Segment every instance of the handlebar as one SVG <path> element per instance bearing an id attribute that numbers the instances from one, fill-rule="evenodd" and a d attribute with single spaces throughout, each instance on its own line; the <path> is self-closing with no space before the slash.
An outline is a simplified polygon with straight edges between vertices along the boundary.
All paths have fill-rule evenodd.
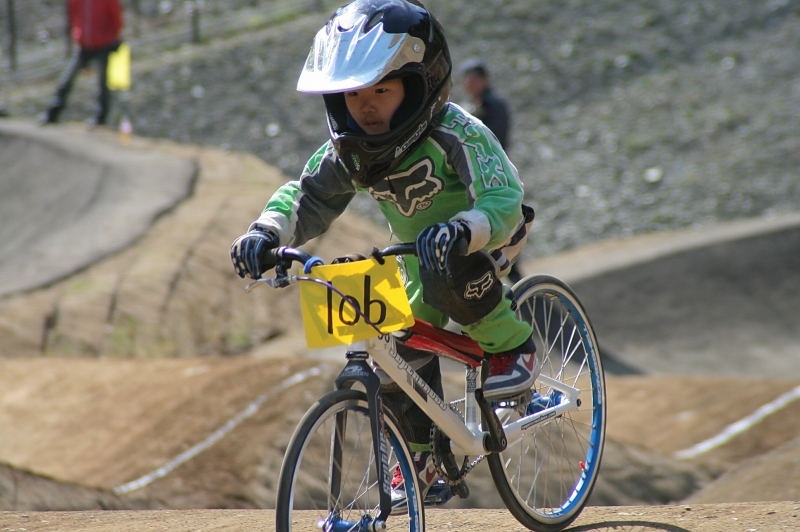
<path id="1" fill-rule="evenodd" d="M 267 256 L 277 264 L 285 263 L 298 262 L 305 264 L 315 258 L 314 257 L 302 250 L 286 246 L 282 246 L 268 251 Z"/>
<path id="2" fill-rule="evenodd" d="M 292 262 L 302 263 L 304 273 L 308 274 L 313 266 L 325 264 L 323 260 L 297 248 L 282 246 L 267 252 L 268 257 L 276 263 L 276 276 L 272 278 L 261 277 L 247 285 L 244 289 L 248 292 L 260 284 L 267 284 L 275 288 L 281 288 L 293 284 L 299 280 L 298 276 L 290 276 L 287 271 Z M 401 243 L 389 246 L 381 250 L 374 248 L 370 256 L 382 262 L 384 257 L 398 255 L 416 255 L 416 243 Z M 309 280 L 307 277 L 302 279 Z"/>
<path id="3" fill-rule="evenodd" d="M 385 248 L 379 252 L 382 257 L 388 256 L 401 255 L 416 255 L 416 244 L 412 242 L 410 243 L 404 243 L 396 244 L 389 246 Z"/>
<path id="4" fill-rule="evenodd" d="M 287 268 L 292 262 L 298 262 L 303 264 L 305 273 L 309 273 L 311 267 L 316 265 L 325 264 L 323 260 L 297 248 L 286 246 L 282 246 L 268 252 L 268 256 L 278 265 L 282 265 Z M 382 250 L 374 249 L 370 255 L 379 260 L 384 257 L 398 255 L 416 255 L 416 247 L 415 243 L 402 243 L 389 246 Z"/>

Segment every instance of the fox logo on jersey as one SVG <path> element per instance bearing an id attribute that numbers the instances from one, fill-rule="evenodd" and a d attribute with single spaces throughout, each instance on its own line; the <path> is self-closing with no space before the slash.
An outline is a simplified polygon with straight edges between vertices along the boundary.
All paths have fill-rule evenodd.
<path id="1" fill-rule="evenodd" d="M 425 157 L 406 171 L 388 176 L 374 185 L 368 192 L 376 199 L 380 201 L 388 201 L 396 206 L 399 213 L 406 217 L 412 217 L 416 211 L 427 209 L 432 203 L 432 198 L 441 192 L 444 186 L 443 180 L 433 175 L 434 165 L 431 157 Z"/>
<path id="2" fill-rule="evenodd" d="M 482 299 L 494 283 L 493 272 L 487 272 L 485 275 L 478 279 L 467 283 L 464 295 L 464 299 Z"/>

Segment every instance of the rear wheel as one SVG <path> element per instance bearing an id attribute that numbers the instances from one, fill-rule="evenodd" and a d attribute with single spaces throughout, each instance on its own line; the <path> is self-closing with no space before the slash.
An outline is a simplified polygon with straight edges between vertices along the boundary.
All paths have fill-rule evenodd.
<path id="1" fill-rule="evenodd" d="M 380 514 L 379 499 L 379 484 L 366 395 L 357 390 L 337 390 L 323 397 L 307 412 L 297 427 L 287 450 L 280 476 L 276 513 L 276 531 L 281 532 L 305 530 L 364 531 L 376 525 L 375 521 Z M 417 479 L 412 456 L 391 414 L 385 411 L 384 416 L 388 448 L 389 472 L 399 467 L 405 479 Z M 420 532 L 424 531 L 424 517 L 418 482 L 405 482 L 405 489 L 408 499 L 408 511 L 400 515 L 389 515 L 386 524 L 386 530 Z"/>
<path id="2" fill-rule="evenodd" d="M 598 475 L 605 436 L 606 416 L 604 376 L 596 339 L 587 315 L 577 297 L 565 283 L 550 276 L 532 276 L 522 280 L 513 287 L 518 316 L 531 324 L 543 375 L 580 389 L 578 409 L 556 416 L 525 431 L 521 440 L 513 443 L 502 453 L 489 455 L 488 463 L 499 494 L 512 514 L 527 528 L 541 532 L 555 532 L 564 529 L 577 517 L 587 502 Z M 503 424 L 558 402 L 564 395 L 537 380 L 531 401 L 526 407 L 497 409 Z"/>

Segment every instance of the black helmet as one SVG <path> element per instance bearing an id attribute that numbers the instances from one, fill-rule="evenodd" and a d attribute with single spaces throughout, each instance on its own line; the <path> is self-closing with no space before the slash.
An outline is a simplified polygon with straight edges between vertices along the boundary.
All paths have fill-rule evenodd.
<path id="1" fill-rule="evenodd" d="M 317 34 L 297 85 L 298 91 L 324 95 L 330 137 L 336 151 L 350 175 L 359 186 L 371 187 L 398 166 L 413 149 L 426 139 L 440 119 L 440 112 L 448 100 L 451 84 L 451 60 L 442 28 L 426 8 L 414 0 L 357 0 L 337 10 L 328 22 Z M 402 78 L 406 96 L 392 118 L 389 132 L 376 135 L 368 135 L 349 126 L 344 92 L 368 87 L 382 80 Z"/>

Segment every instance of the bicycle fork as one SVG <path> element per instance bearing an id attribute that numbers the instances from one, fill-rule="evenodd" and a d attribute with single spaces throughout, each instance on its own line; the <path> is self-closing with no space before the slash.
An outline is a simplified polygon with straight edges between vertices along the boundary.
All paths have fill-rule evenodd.
<path id="1" fill-rule="evenodd" d="M 359 349 L 355 343 L 346 354 L 347 363 L 335 380 L 336 389 L 350 389 L 356 383 L 361 383 L 365 388 L 368 402 L 370 425 L 376 463 L 379 492 L 380 514 L 372 524 L 380 528 L 390 514 L 392 507 L 389 465 L 389 446 L 386 435 L 380 386 L 380 379 L 374 372 L 367 362 L 369 354 L 366 350 Z M 329 508 L 333 509 L 340 494 L 341 485 L 342 447 L 341 435 L 345 434 L 346 413 L 337 414 L 330 473 L 330 495 Z"/>

